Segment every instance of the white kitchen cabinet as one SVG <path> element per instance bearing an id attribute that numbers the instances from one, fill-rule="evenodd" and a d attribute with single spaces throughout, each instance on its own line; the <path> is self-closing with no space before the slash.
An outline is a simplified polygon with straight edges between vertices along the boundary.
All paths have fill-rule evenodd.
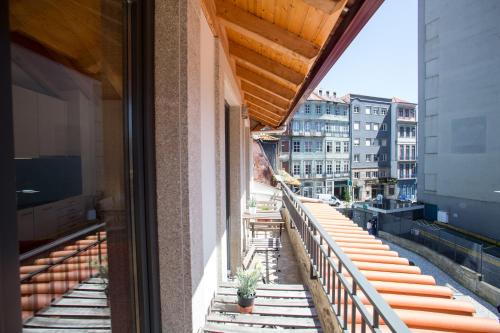
<path id="1" fill-rule="evenodd" d="M 66 103 L 59 99 L 49 96 L 41 94 L 37 94 L 38 100 L 38 124 L 39 152 L 40 156 L 64 156 L 68 154 L 68 121 Z"/>
<path id="2" fill-rule="evenodd" d="M 55 237 L 57 233 L 57 204 L 55 203 L 40 205 L 33 208 L 34 212 L 34 233 L 35 239 L 43 239 Z"/>
<path id="3" fill-rule="evenodd" d="M 22 158 L 39 157 L 38 127 L 38 93 L 15 85 L 12 87 L 13 105 L 14 133 L 15 155 L 16 158 Z"/>
<path id="4" fill-rule="evenodd" d="M 33 208 L 28 208 L 26 209 L 18 210 L 17 215 L 18 234 L 18 238 L 20 241 L 27 240 L 34 240 L 34 212 Z"/>

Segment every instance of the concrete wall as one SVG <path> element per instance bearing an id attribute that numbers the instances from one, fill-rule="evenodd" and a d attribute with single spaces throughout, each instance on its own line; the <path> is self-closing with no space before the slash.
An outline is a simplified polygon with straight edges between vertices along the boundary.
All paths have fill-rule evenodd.
<path id="1" fill-rule="evenodd" d="M 419 1 L 419 109 L 420 115 L 419 138 L 418 199 L 423 202 L 435 204 L 442 210 L 448 211 L 450 223 L 465 229 L 500 240 L 500 229 L 496 226 L 500 213 L 500 194 L 493 191 L 500 190 L 500 174 L 497 169 L 500 164 L 500 114 L 499 110 L 500 94 L 500 47 L 499 39 L 500 29 L 500 1 L 447 0 L 443 1 Z"/>
<path id="2" fill-rule="evenodd" d="M 198 2 L 155 1 L 155 97 L 155 124 L 157 176 L 157 207 L 162 318 L 162 327 L 164 332 L 196 332 L 203 324 L 218 281 L 224 280 L 226 275 L 225 184 L 224 99 L 238 106 L 242 101 L 235 87 L 229 66 L 218 40 L 214 38 Z M 237 145 L 238 155 L 242 147 Z"/>

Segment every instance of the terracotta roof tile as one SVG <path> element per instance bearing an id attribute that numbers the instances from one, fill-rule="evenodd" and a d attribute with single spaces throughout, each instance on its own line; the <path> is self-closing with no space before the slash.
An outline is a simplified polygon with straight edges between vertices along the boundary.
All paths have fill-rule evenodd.
<path id="1" fill-rule="evenodd" d="M 372 236 L 358 226 L 352 221 L 327 204 L 310 202 L 303 203 L 317 219 L 329 234 L 381 295 L 413 332 L 423 333 L 436 332 L 456 332 L 460 333 L 471 332 L 478 332 L 489 333 L 500 332 L 500 325 L 497 320 L 475 316 L 475 309 L 472 303 L 453 299 L 453 291 L 448 287 L 436 285 L 435 279 L 431 276 L 422 274 L 418 266 L 410 266 L 409 260 L 399 257 L 396 251 L 391 251 L 389 246 Z M 365 296 L 361 295 L 361 299 L 365 305 L 369 303 Z M 389 332 L 387 327 L 381 326 L 383 332 Z"/>

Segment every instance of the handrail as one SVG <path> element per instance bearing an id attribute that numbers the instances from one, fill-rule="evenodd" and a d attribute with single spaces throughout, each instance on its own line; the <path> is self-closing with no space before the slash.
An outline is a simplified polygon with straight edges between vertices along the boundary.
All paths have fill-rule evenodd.
<path id="1" fill-rule="evenodd" d="M 105 225 L 105 223 L 99 223 L 101 224 L 94 225 L 78 231 L 69 235 L 59 238 L 52 242 L 39 247 L 25 253 L 19 256 L 20 263 L 28 259 L 32 258 L 41 254 L 49 251 L 64 244 L 76 239 L 81 238 L 81 237 L 103 228 Z"/>
<path id="2" fill-rule="evenodd" d="M 284 194 L 283 200 L 291 218 L 301 237 L 304 246 L 309 255 L 311 262 L 311 277 L 317 277 L 321 282 L 325 293 L 329 299 L 331 307 L 338 319 L 343 330 L 349 331 L 348 314 L 351 316 L 351 332 L 356 332 L 356 314 L 361 314 L 361 332 L 365 332 L 365 325 L 373 332 L 380 332 L 380 317 L 384 320 L 384 324 L 393 332 L 402 333 L 410 332 L 407 326 L 388 304 L 336 243 L 315 217 L 287 186 L 284 182 L 280 182 Z M 363 292 L 373 309 L 372 316 L 358 295 L 359 291 Z M 347 271 L 353 282 L 349 282 L 343 271 Z M 348 297 L 351 301 L 351 311 L 348 313 Z"/>

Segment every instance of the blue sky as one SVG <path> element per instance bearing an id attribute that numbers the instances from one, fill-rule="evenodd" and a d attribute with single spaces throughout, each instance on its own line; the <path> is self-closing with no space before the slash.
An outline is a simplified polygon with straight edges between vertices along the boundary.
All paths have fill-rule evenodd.
<path id="1" fill-rule="evenodd" d="M 391 97 L 395 96 L 413 102 L 418 102 L 418 84 L 417 61 L 418 57 L 417 22 L 418 11 L 417 6 L 417 0 L 386 0 L 353 41 L 317 88 L 321 88 L 325 90 L 336 91 L 339 97 L 347 93 L 355 93 L 383 97 Z"/>

